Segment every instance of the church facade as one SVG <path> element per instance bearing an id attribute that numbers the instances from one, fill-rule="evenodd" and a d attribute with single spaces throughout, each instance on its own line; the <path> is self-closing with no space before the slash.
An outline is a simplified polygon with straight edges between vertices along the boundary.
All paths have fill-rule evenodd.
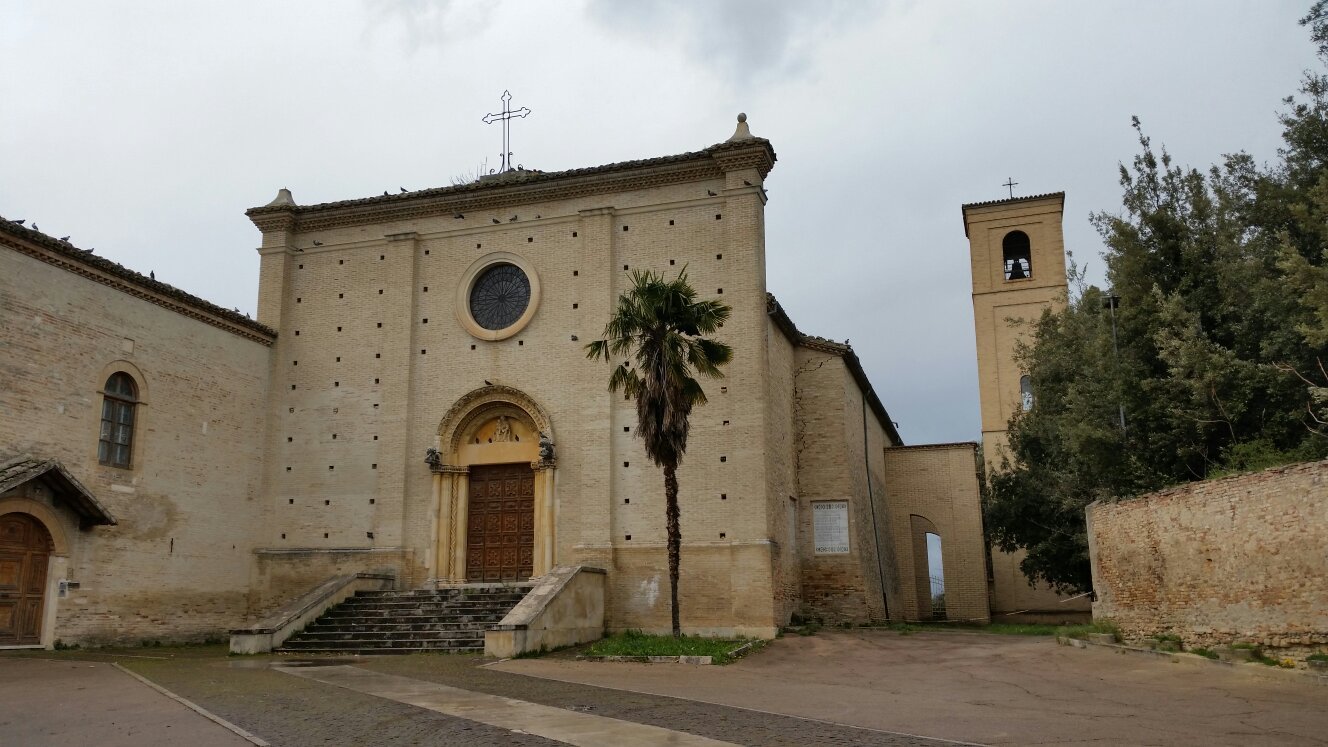
<path id="1" fill-rule="evenodd" d="M 687 632 L 771 637 L 795 615 L 852 623 L 936 616 L 926 535 L 943 538 L 945 615 L 952 619 L 988 619 L 987 575 L 980 519 L 975 443 L 905 447 L 851 347 L 801 332 L 765 287 L 765 183 L 776 152 L 741 119 L 732 138 L 700 151 L 563 172 L 507 171 L 464 185 L 316 205 L 299 205 L 288 191 L 247 213 L 261 235 L 257 320 L 227 311 L 23 226 L 0 220 L 5 390 L 0 395 L 0 588 L 26 600 L 0 607 L 0 645 L 202 639 L 253 619 L 340 574 L 389 573 L 401 589 L 521 582 L 569 565 L 604 569 L 606 628 L 667 630 L 669 613 L 662 478 L 635 437 L 635 405 L 607 388 L 610 366 L 586 360 L 584 345 L 598 336 L 635 270 L 686 274 L 699 295 L 727 302 L 733 314 L 718 336 L 735 350 L 723 379 L 703 381 L 710 402 L 694 410 L 688 451 L 680 468 L 682 625 Z"/>

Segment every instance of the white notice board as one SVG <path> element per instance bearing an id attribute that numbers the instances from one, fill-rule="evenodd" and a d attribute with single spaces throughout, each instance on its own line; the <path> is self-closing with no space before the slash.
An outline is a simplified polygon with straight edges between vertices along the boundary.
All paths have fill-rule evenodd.
<path id="1" fill-rule="evenodd" d="M 848 501 L 822 501 L 812 503 L 815 554 L 843 554 L 850 552 L 849 543 Z"/>

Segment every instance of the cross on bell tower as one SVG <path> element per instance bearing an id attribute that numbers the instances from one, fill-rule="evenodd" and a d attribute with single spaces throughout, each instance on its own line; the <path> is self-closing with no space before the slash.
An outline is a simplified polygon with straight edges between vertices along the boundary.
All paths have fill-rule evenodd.
<path id="1" fill-rule="evenodd" d="M 501 97 L 503 109 L 501 114 L 487 113 L 482 119 L 483 123 L 490 124 L 501 120 L 503 131 L 503 140 L 499 173 L 505 172 L 511 168 L 510 121 L 516 117 L 526 117 L 532 111 L 525 107 L 515 110 L 510 109 L 511 94 L 506 89 Z"/>
<path id="2" fill-rule="evenodd" d="M 1012 200 L 1013 196 L 1013 186 L 1018 186 L 1019 183 L 1013 182 L 1012 177 L 1007 177 L 1007 182 L 1001 185 L 1007 187 L 1009 191 L 1009 196 Z"/>

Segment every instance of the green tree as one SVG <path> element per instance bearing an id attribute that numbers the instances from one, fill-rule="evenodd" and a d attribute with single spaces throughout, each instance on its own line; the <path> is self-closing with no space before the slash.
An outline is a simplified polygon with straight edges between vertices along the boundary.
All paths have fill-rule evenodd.
<path id="1" fill-rule="evenodd" d="M 1206 172 L 1175 166 L 1165 148 L 1155 148 L 1135 118 L 1140 150 L 1130 166 L 1121 165 L 1122 210 L 1091 217 L 1104 241 L 1109 293 L 1084 285 L 1072 269 L 1073 292 L 1063 313 L 1047 313 L 1032 326 L 1030 342 L 1016 354 L 1032 379 L 1036 405 L 1011 419 L 1009 457 L 989 479 L 983 511 L 992 540 L 1004 550 L 1026 549 L 1022 570 L 1030 579 L 1046 581 L 1063 591 L 1088 590 L 1090 582 L 1083 508 L 1093 500 L 1121 498 L 1186 481 L 1320 457 L 1328 453 L 1328 372 L 1328 272 L 1324 254 L 1328 231 L 1328 76 L 1306 73 L 1300 99 L 1288 97 L 1282 117 L 1284 145 L 1275 164 L 1261 169 L 1247 153 L 1232 154 Z M 1303 20 L 1328 64 L 1328 0 L 1319 0 Z"/>
<path id="2" fill-rule="evenodd" d="M 677 469 L 686 450 L 692 407 L 706 403 L 706 396 L 695 375 L 717 378 L 724 376 L 720 369 L 733 358 L 730 346 L 704 336 L 713 334 L 728 319 L 732 309 L 721 301 L 697 300 L 697 292 L 688 284 L 685 267 L 674 281 L 666 281 L 660 273 L 636 271 L 632 276 L 632 287 L 618 298 L 618 305 L 603 331 L 603 338 L 585 345 L 588 359 L 610 361 L 628 357 L 613 369 L 608 385 L 610 392 L 622 391 L 635 401 L 637 414 L 636 434 L 643 442 L 647 457 L 662 470 L 664 475 L 672 631 L 675 638 L 681 635 L 678 594 L 681 537 Z"/>

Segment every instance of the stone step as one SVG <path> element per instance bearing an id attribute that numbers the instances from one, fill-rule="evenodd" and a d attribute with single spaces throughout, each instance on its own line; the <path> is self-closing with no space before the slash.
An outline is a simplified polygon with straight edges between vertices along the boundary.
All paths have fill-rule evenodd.
<path id="1" fill-rule="evenodd" d="M 315 623 L 335 623 L 335 625 L 391 625 L 396 622 L 400 625 L 423 625 L 430 622 L 468 622 L 489 623 L 500 622 L 508 614 L 501 611 L 494 611 L 494 613 L 476 614 L 330 614 L 316 619 Z"/>
<path id="2" fill-rule="evenodd" d="M 345 625 L 339 622 L 333 623 L 318 623 L 304 628 L 304 633 L 352 633 L 357 630 L 363 630 L 369 633 L 427 633 L 431 630 L 441 633 L 451 633 L 456 630 L 485 631 L 494 626 L 494 622 L 423 622 L 401 623 L 394 622 L 382 623 L 355 623 L 355 625 Z"/>
<path id="3" fill-rule="evenodd" d="M 502 620 L 529 590 L 530 586 L 496 586 L 459 589 L 360 592 L 332 608 L 285 643 L 278 651 L 306 653 L 330 652 L 341 653 L 407 653 L 415 651 L 477 652 L 483 650 L 484 631 Z"/>
<path id="4" fill-rule="evenodd" d="M 454 597 L 436 596 L 404 597 L 350 597 L 342 603 L 356 605 L 444 605 L 461 604 L 465 605 L 486 604 L 505 604 L 519 601 L 525 595 L 517 594 L 505 594 L 499 595 Z"/>
<path id="5" fill-rule="evenodd" d="M 483 639 L 484 629 L 429 630 L 419 631 L 372 631 L 357 629 L 358 630 L 341 631 L 307 630 L 300 634 L 300 641 L 364 640 L 385 641 L 423 641 L 432 640 Z"/>
<path id="6" fill-rule="evenodd" d="M 279 650 L 286 651 L 367 649 L 389 650 L 394 649 L 446 650 L 483 648 L 483 638 L 455 639 L 413 639 L 409 641 L 400 641 L 357 638 L 353 639 L 318 640 L 314 641 L 289 641 Z"/>
<path id="7" fill-rule="evenodd" d="M 277 654 L 331 654 L 348 655 L 355 654 L 361 657 L 389 657 L 393 655 L 432 653 L 465 654 L 482 654 L 486 647 L 480 646 L 458 646 L 453 649 L 435 649 L 423 646 L 397 646 L 390 649 L 358 649 L 350 646 L 333 649 L 312 647 L 308 649 L 276 649 Z"/>

